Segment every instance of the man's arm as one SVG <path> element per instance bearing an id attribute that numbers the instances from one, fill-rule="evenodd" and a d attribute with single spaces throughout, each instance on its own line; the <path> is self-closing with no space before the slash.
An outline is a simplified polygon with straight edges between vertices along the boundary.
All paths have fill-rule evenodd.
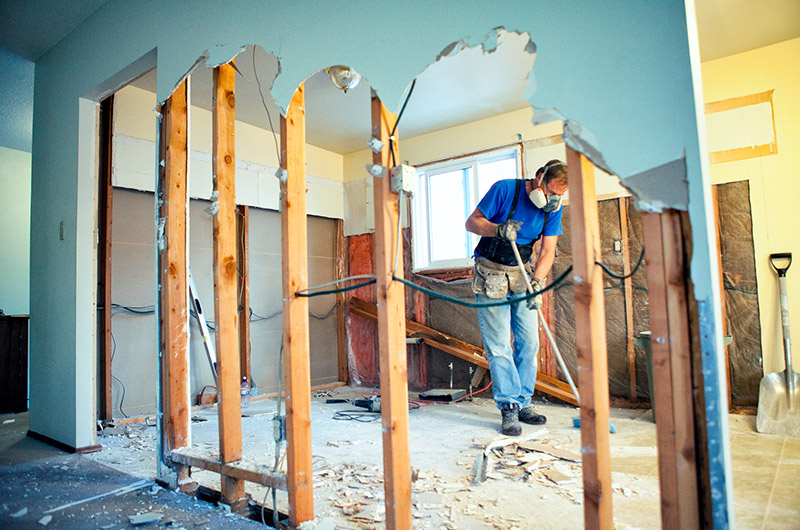
<path id="1" fill-rule="evenodd" d="M 537 260 L 535 265 L 533 277 L 542 280 L 546 278 L 552 267 L 555 257 L 555 252 L 557 244 L 558 236 L 544 236 L 542 239 L 542 246 Z"/>
<path id="2" fill-rule="evenodd" d="M 477 235 L 491 237 L 495 236 L 498 225 L 489 221 L 483 213 L 476 207 L 474 211 L 469 216 L 465 224 L 466 230 Z"/>

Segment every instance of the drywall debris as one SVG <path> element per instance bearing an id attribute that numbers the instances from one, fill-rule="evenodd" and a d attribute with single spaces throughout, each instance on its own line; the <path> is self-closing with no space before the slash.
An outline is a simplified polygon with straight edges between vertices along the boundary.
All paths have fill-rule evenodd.
<path id="1" fill-rule="evenodd" d="M 163 514 L 161 514 L 154 512 L 145 512 L 137 515 L 129 516 L 130 523 L 134 526 L 142 526 L 151 524 L 159 521 L 163 518 Z"/>
<path id="2" fill-rule="evenodd" d="M 45 526 L 51 522 L 54 516 L 50 515 L 45 515 L 45 516 L 40 519 L 39 519 L 38 523 L 41 525 Z"/>
<path id="3" fill-rule="evenodd" d="M 688 210 L 689 202 L 689 193 L 685 155 L 673 161 L 622 179 L 620 183 L 633 194 L 636 199 L 636 206 L 640 211 L 659 212 L 667 209 Z"/>
<path id="4" fill-rule="evenodd" d="M 15 419 L 8 419 L 3 421 L 3 424 L 7 424 L 14 423 L 15 421 Z"/>
<path id="5" fill-rule="evenodd" d="M 218 198 L 219 194 L 218 190 L 214 190 L 210 196 L 211 205 L 203 210 L 208 214 L 212 216 L 217 214 L 219 210 Z M 214 177 L 216 181 L 216 174 Z"/>
<path id="6" fill-rule="evenodd" d="M 10 515 L 13 518 L 18 518 L 22 517 L 28 513 L 28 509 L 29 508 L 25 507 Z"/>
<path id="7" fill-rule="evenodd" d="M 543 444 L 531 442 L 522 442 L 517 446 L 521 449 L 549 454 L 558 458 L 574 462 L 581 462 L 581 456 L 573 452 Z"/>

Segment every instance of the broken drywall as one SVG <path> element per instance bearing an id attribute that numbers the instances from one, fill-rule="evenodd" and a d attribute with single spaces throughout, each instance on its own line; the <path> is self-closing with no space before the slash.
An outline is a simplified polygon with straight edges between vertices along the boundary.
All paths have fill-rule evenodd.
<path id="1" fill-rule="evenodd" d="M 647 212 L 658 212 L 668 209 L 687 210 L 689 203 L 689 192 L 686 168 L 686 156 L 643 172 L 621 179 L 621 184 L 627 188 L 636 198 L 636 205 L 639 210 Z"/>

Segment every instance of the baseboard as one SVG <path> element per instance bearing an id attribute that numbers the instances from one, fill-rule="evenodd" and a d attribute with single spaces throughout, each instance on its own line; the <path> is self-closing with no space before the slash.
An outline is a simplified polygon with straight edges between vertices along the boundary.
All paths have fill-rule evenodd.
<path id="1" fill-rule="evenodd" d="M 69 453 L 86 454 L 100 451 L 102 449 L 102 445 L 93 445 L 76 448 L 42 434 L 29 430 L 27 432 L 27 436 Z"/>

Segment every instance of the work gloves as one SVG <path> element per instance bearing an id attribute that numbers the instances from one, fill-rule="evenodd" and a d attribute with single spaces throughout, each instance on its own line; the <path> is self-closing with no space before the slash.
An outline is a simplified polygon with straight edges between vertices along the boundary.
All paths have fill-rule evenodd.
<path id="1" fill-rule="evenodd" d="M 542 306 L 542 295 L 538 294 L 532 298 L 528 300 L 528 307 L 531 309 L 536 309 Z M 531 283 L 534 293 L 537 293 L 542 290 L 544 286 L 542 284 L 541 280 L 534 278 Z"/>
<path id="2" fill-rule="evenodd" d="M 508 220 L 496 226 L 495 236 L 501 240 L 510 241 L 516 241 L 517 231 L 522 227 L 522 222 L 515 220 Z"/>

